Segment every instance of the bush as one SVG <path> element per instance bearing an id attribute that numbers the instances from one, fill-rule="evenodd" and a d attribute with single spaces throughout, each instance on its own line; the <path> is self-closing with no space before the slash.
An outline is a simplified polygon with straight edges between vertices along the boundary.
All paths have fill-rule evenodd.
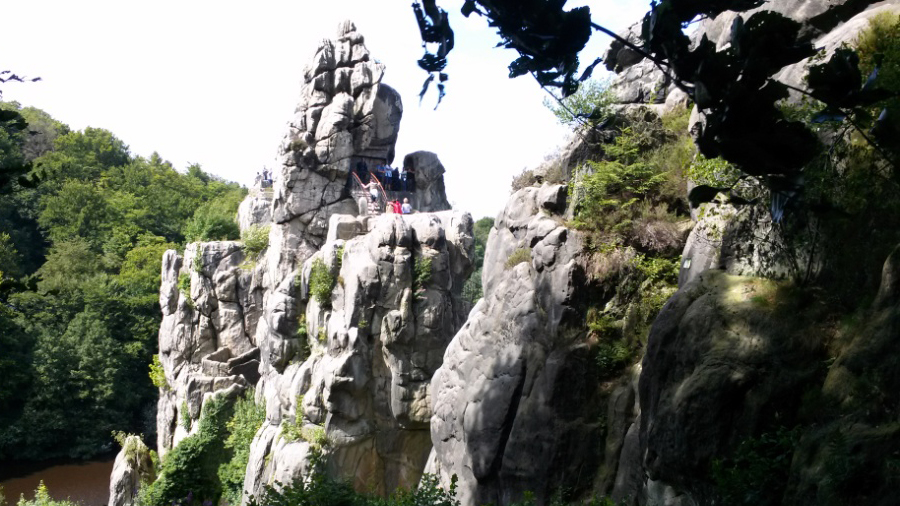
<path id="1" fill-rule="evenodd" d="M 694 155 L 694 149 L 684 127 L 689 110 L 659 118 L 650 114 L 633 116 L 628 125 L 620 129 L 613 143 L 604 145 L 605 155 L 602 160 L 588 162 L 578 170 L 570 187 L 575 197 L 575 218 L 572 225 L 586 233 L 586 243 L 589 248 L 631 246 L 641 251 L 668 254 L 681 248 L 683 241 L 677 222 L 687 218 L 686 185 L 684 174 Z"/>
<path id="2" fill-rule="evenodd" d="M 312 263 L 309 282 L 309 292 L 311 297 L 323 308 L 330 308 L 332 292 L 335 285 L 335 279 L 326 265 L 321 258 L 317 258 Z"/>
<path id="3" fill-rule="evenodd" d="M 713 460 L 711 471 L 712 478 L 716 486 L 716 492 L 722 500 L 721 504 L 763 506 L 780 504 L 788 479 L 792 457 L 799 438 L 799 432 L 781 427 L 775 432 L 762 434 L 758 437 L 745 439 L 737 448 L 730 458 Z"/>
<path id="4" fill-rule="evenodd" d="M 505 269 L 511 269 L 520 263 L 531 262 L 532 251 L 531 248 L 518 248 L 509 256 L 505 264 Z"/>
<path id="5" fill-rule="evenodd" d="M 190 431 L 191 427 L 191 422 L 192 422 L 189 411 L 188 406 L 186 401 L 182 401 L 180 412 L 181 420 L 181 425 L 185 430 Z"/>
<path id="6" fill-rule="evenodd" d="M 184 225 L 183 234 L 187 242 L 227 240 L 238 240 L 241 236 L 240 229 L 235 219 L 238 206 L 243 197 L 243 192 L 231 192 L 205 203 L 196 209 L 192 218 Z"/>
<path id="7" fill-rule="evenodd" d="M 48 489 L 42 479 L 35 491 L 35 496 L 33 500 L 27 500 L 22 497 L 18 501 L 17 506 L 80 506 L 79 504 L 68 500 L 55 500 L 51 497 Z"/>
<path id="8" fill-rule="evenodd" d="M 197 432 L 183 440 L 167 454 L 158 479 L 149 486 L 141 488 L 137 502 L 143 506 L 169 506 L 177 502 L 184 506 L 200 505 L 206 502 L 217 505 L 222 495 L 222 484 L 219 477 L 219 468 L 231 459 L 231 454 L 225 446 L 225 441 L 228 435 L 226 424 L 232 417 L 232 405 L 223 396 L 216 396 L 205 403 Z"/>
<path id="9" fill-rule="evenodd" d="M 332 478 L 321 472 L 315 472 L 306 480 L 297 480 L 279 490 L 273 487 L 267 487 L 262 498 L 252 498 L 250 502 L 252 506 L 419 506 L 459 506 L 459 502 L 456 498 L 456 477 L 452 476 L 450 490 L 442 490 L 436 476 L 427 474 L 423 475 L 417 488 L 413 490 L 399 489 L 387 497 L 380 497 L 370 494 L 356 492 L 349 483 Z"/>
<path id="10" fill-rule="evenodd" d="M 243 249 L 248 259 L 255 259 L 268 247 L 269 239 L 270 226 L 261 226 L 253 225 L 241 233 L 241 240 L 243 243 Z"/>
<path id="11" fill-rule="evenodd" d="M 177 285 L 179 290 L 185 297 L 190 298 L 191 281 L 190 274 L 183 273 L 179 275 Z"/>
<path id="12" fill-rule="evenodd" d="M 518 175 L 514 176 L 511 185 L 511 191 L 515 192 L 521 189 L 535 185 L 537 182 L 537 178 L 531 169 L 525 169 Z"/>
<path id="13" fill-rule="evenodd" d="M 218 476 L 222 486 L 222 500 L 232 505 L 240 505 L 246 468 L 249 460 L 250 446 L 253 439 L 265 420 L 265 406 L 257 405 L 254 399 L 254 391 L 251 387 L 235 404 L 233 417 L 226 423 L 226 428 L 229 433 L 224 445 L 232 454 L 231 459 L 221 465 L 218 470 Z"/>
<path id="14" fill-rule="evenodd" d="M 431 258 L 423 256 L 416 261 L 414 266 L 415 276 L 413 283 L 413 287 L 415 292 L 423 290 L 430 284 L 432 276 L 432 262 Z"/>
<path id="15" fill-rule="evenodd" d="M 160 359 L 158 354 L 154 354 L 152 357 L 152 361 L 149 367 L 149 376 L 154 386 L 161 389 L 168 391 L 170 387 L 165 376 L 164 368 L 161 364 Z"/>

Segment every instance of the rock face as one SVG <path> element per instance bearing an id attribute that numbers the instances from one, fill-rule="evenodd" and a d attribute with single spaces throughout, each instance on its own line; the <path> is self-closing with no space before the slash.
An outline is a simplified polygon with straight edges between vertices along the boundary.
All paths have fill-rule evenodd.
<path id="1" fill-rule="evenodd" d="M 732 452 L 743 439 L 759 434 L 761 428 L 789 422 L 809 382 L 820 373 L 820 361 L 824 359 L 821 340 L 804 338 L 800 331 L 805 323 L 792 311 L 773 311 L 780 296 L 777 283 L 760 278 L 731 276 L 719 271 L 707 271 L 676 293 L 660 313 L 651 331 L 639 386 L 641 413 L 639 428 L 640 452 L 648 479 L 643 490 L 618 490 L 616 494 L 626 497 L 678 496 L 686 494 L 699 504 L 710 504 L 703 482 L 713 459 Z"/>
<path id="2" fill-rule="evenodd" d="M 209 242 L 188 245 L 183 258 L 174 250 L 167 251 L 163 258 L 160 304 L 163 316 L 159 334 L 159 357 L 165 373 L 167 388 L 161 389 L 157 415 L 158 451 L 162 455 L 189 434 L 199 416 L 205 396 L 217 391 L 226 391 L 231 395 L 237 394 L 258 378 L 259 354 L 254 337 L 259 318 L 262 301 L 262 291 L 254 272 L 240 268 L 245 259 L 241 244 L 234 242 Z"/>
<path id="3" fill-rule="evenodd" d="M 582 247 L 579 234 L 561 225 L 559 214 L 565 211 L 565 187 L 559 184 L 521 189 L 513 195 L 491 231 L 483 269 L 484 298 L 478 302 L 445 353 L 444 362 L 432 379 L 433 413 L 430 430 L 435 447 L 427 471 L 439 474 L 442 483 L 448 487 L 452 475 L 458 476 L 458 495 L 463 505 L 506 504 L 519 499 L 529 490 L 541 504 L 561 486 L 577 492 L 592 488 L 593 475 L 603 462 L 602 423 L 608 397 L 591 366 L 590 350 L 579 330 L 584 318 L 577 305 L 585 299 L 583 274 L 578 262 Z"/>
<path id="4" fill-rule="evenodd" d="M 271 188 L 255 188 L 250 191 L 248 198 L 241 202 L 238 211 L 238 223 L 241 231 L 247 230 L 254 226 L 265 226 L 271 223 L 271 207 L 273 196 Z"/>
<path id="5" fill-rule="evenodd" d="M 891 0 L 879 2 L 871 1 L 837 0 L 826 2 L 818 0 L 769 0 L 760 7 L 739 13 L 727 11 L 714 18 L 703 20 L 690 37 L 695 44 L 705 37 L 722 49 L 730 43 L 732 23 L 738 15 L 746 19 L 756 12 L 763 10 L 775 11 L 803 24 L 805 32 L 813 38 L 815 47 L 831 51 L 843 42 L 850 42 L 869 17 L 886 10 L 893 10 L 895 2 Z M 664 73 L 650 61 L 643 59 L 634 51 L 617 42 L 613 42 L 604 56 L 606 67 L 617 74 L 610 86 L 621 104 L 665 104 L 667 108 L 685 102 L 686 95 L 675 87 Z M 779 80 L 797 86 L 803 86 L 806 61 L 785 68 L 775 77 Z M 630 42 L 639 42 L 642 23 L 638 22 L 619 34 Z"/>
<path id="6" fill-rule="evenodd" d="M 323 450 L 331 473 L 351 481 L 359 489 L 383 492 L 416 485 L 431 447 L 429 424 L 431 413 L 430 378 L 439 365 L 448 342 L 465 319 L 465 304 L 460 297 L 463 282 L 472 271 L 472 219 L 467 213 L 447 212 L 410 215 L 383 215 L 368 222 L 369 232 L 328 242 L 306 262 L 299 274 L 298 296 L 305 304 L 305 346 L 311 350 L 307 359 L 293 358 L 280 375 L 266 375 L 258 387 L 258 395 L 265 399 L 268 417 L 254 444 L 245 485 L 246 491 L 258 494 L 264 485 L 277 481 L 288 482 L 304 475 L 309 464 L 311 438 L 292 440 L 284 434 L 292 427 L 305 427 L 307 431 L 322 429 L 327 440 Z M 316 292 L 316 270 L 327 272 L 336 283 L 325 301 L 309 295 Z"/>

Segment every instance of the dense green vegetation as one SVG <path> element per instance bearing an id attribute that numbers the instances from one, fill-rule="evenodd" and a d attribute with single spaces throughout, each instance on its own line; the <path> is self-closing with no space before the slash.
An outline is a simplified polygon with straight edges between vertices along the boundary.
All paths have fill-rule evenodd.
<path id="1" fill-rule="evenodd" d="M 0 459 L 84 458 L 112 448 L 111 430 L 153 435 L 156 389 L 147 373 L 156 344 L 159 321 L 158 293 L 161 255 L 167 249 L 181 247 L 188 239 L 237 238 L 236 229 L 224 234 L 202 223 L 231 222 L 245 189 L 210 175 L 194 165 L 182 174 L 155 153 L 148 158 L 133 156 L 124 142 L 105 129 L 93 128 L 73 132 L 40 110 L 4 102 L 2 109 L 18 111 L 29 123 L 26 132 L 0 127 L 0 164 L 30 163 L 39 179 L 33 188 L 10 180 L 0 205 L 0 358 Z"/>
<path id="2" fill-rule="evenodd" d="M 482 282 L 482 274 L 485 252 L 490 231 L 494 223 L 494 219 L 489 217 L 484 217 L 475 222 L 473 227 L 474 241 L 474 270 L 464 285 L 463 290 L 463 298 L 474 305 L 483 295 Z"/>
<path id="3" fill-rule="evenodd" d="M 224 445 L 228 435 L 227 422 L 232 418 L 234 410 L 233 403 L 218 395 L 204 404 L 197 432 L 182 441 L 166 455 L 157 480 L 150 485 L 141 488 L 138 500 L 142 506 L 161 506 L 177 503 L 189 505 L 201 504 L 207 501 L 217 505 L 223 493 L 223 484 L 219 476 L 219 468 L 231 460 L 233 453 Z"/>
<path id="4" fill-rule="evenodd" d="M 625 117 L 619 117 L 609 129 L 614 135 L 613 141 L 597 146 L 597 155 L 577 170 L 570 185 L 570 196 L 576 207 L 571 225 L 584 233 L 588 268 L 593 295 L 583 306 L 588 341 L 592 343 L 599 379 L 614 379 L 624 367 L 633 363 L 645 343 L 650 326 L 664 303 L 677 288 L 680 255 L 689 222 L 686 186 L 686 176 L 696 166 L 695 150 L 687 134 L 688 108 L 659 117 L 648 111 L 636 111 Z"/>
<path id="5" fill-rule="evenodd" d="M 418 486 L 414 490 L 398 489 L 385 498 L 372 494 L 356 492 L 349 483 L 338 481 L 320 472 L 315 472 L 308 481 L 297 481 L 279 490 L 268 487 L 263 497 L 252 500 L 250 504 L 254 506 L 457 506 L 461 503 L 456 498 L 456 477 L 454 476 L 449 490 L 442 489 L 436 476 L 424 474 Z M 593 506 L 615 506 L 614 502 L 607 497 L 595 496 L 586 501 L 566 501 L 560 493 L 551 499 L 549 506 L 568 506 L 572 505 Z M 505 504 L 504 506 L 536 506 L 537 502 L 532 494 L 526 492 L 525 497 L 520 501 Z"/>

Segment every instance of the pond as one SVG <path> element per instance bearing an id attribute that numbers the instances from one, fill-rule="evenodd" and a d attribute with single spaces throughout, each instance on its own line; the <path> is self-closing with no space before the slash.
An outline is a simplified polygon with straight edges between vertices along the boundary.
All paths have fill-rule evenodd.
<path id="1" fill-rule="evenodd" d="M 8 504 L 15 506 L 20 494 L 24 494 L 26 499 L 31 500 L 40 481 L 43 480 L 53 498 L 58 500 L 67 499 L 78 502 L 86 506 L 106 506 L 109 496 L 109 480 L 115 458 L 101 460 L 77 464 L 62 464 L 41 468 L 32 463 L 28 464 L 4 464 L 1 472 L 3 477 L 0 483 Z"/>

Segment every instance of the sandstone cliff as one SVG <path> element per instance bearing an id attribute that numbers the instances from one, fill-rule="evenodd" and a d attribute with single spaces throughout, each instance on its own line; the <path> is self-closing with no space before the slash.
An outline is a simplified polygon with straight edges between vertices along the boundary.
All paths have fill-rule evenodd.
<path id="1" fill-rule="evenodd" d="M 159 333 L 160 357 L 167 385 L 161 389 L 158 410 L 158 447 L 161 457 L 196 430 L 204 403 L 215 394 L 233 398 L 254 384 L 258 402 L 266 406 L 266 421 L 252 443 L 244 488 L 248 494 L 259 494 L 265 486 L 303 478 L 313 454 L 322 454 L 331 473 L 354 480 L 360 489 L 388 490 L 416 485 L 431 447 L 428 422 L 431 416 L 430 381 L 448 343 L 465 318 L 468 307 L 461 299 L 462 285 L 472 271 L 472 218 L 466 213 L 450 211 L 443 185 L 443 167 L 435 154 L 420 151 L 406 155 L 405 161 L 417 170 L 416 192 L 407 194 L 418 213 L 410 215 L 370 215 L 349 172 L 360 162 L 370 167 L 393 161 L 402 108 L 399 94 L 381 82 L 385 67 L 371 59 L 361 36 L 350 21 L 339 26 L 337 39 L 323 41 L 306 71 L 300 101 L 281 148 L 282 163 L 272 190 L 255 189 L 239 209 L 241 229 L 268 227 L 268 247 L 251 255 L 240 242 L 193 243 L 181 254 L 170 250 L 163 258 L 160 298 L 163 320 Z M 326 296 L 310 297 L 310 275 L 322 261 L 331 284 Z M 116 479 L 116 503 L 130 503 L 126 478 Z"/>

